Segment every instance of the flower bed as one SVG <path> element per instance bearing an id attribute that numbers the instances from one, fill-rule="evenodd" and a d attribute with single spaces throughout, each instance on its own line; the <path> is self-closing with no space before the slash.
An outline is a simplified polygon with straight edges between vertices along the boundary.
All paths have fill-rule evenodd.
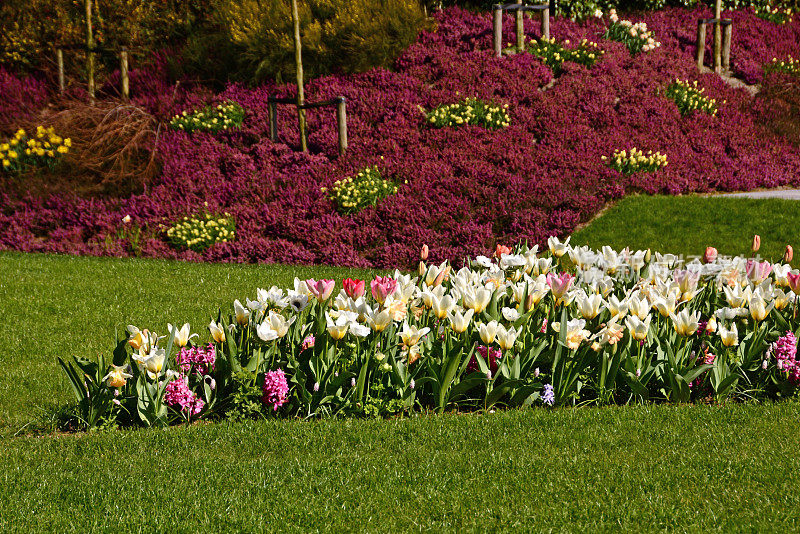
<path id="1" fill-rule="evenodd" d="M 306 84 L 308 102 L 346 96 L 350 148 L 339 158 L 335 114 L 328 110 L 309 110 L 310 154 L 297 152 L 298 124 L 288 108 L 279 110 L 278 143 L 269 141 L 268 96 L 292 97 L 291 85 L 248 88 L 233 84 L 215 96 L 206 88 L 171 84 L 164 58 L 148 70 L 131 70 L 132 99 L 166 122 L 182 110 L 202 108 L 207 102 L 237 101 L 248 113 L 239 129 L 211 133 L 162 130 L 157 150 L 163 170 L 144 193 L 129 198 L 91 199 L 68 195 L 41 198 L 0 192 L 0 249 L 87 254 L 134 254 L 199 261 L 267 262 L 413 268 L 417 260 L 416 242 L 436 243 L 432 260 L 459 262 L 501 242 L 543 243 L 548 235 L 566 235 L 606 204 L 632 191 L 669 194 L 739 190 L 797 184 L 800 176 L 800 152 L 781 137 L 767 133 L 756 119 L 760 104 L 744 91 L 732 89 L 713 75 L 698 75 L 693 57 L 697 18 L 709 16 L 706 9 L 675 9 L 637 15 L 663 46 L 632 57 L 625 45 L 601 39 L 606 27 L 597 18 L 580 25 L 561 18 L 552 21 L 552 36 L 559 42 L 596 41 L 605 53 L 592 67 L 565 61 L 560 75 L 530 53 L 493 58 L 490 15 L 451 9 L 437 14 L 438 31 L 424 33 L 396 62 L 395 71 L 376 69 L 360 75 L 323 77 Z M 736 73 L 759 72 L 773 58 L 800 54 L 800 21 L 777 26 L 746 11 L 734 11 L 732 62 Z M 230 213 L 236 222 L 236 240 L 214 243 L 202 252 L 172 247 L 161 228 L 200 210 L 206 201 L 209 213 Z M 378 163 L 383 176 L 409 181 L 372 208 L 343 214 L 329 197 L 335 183 Z M 473 126 L 431 128 L 424 111 L 461 100 L 465 94 L 508 108 L 509 126 L 493 130 Z M 719 107 L 716 117 L 701 112 L 683 116 L 675 106 L 665 105 L 664 88 L 676 79 L 698 81 Z M 669 164 L 655 173 L 622 175 L 601 159 L 619 149 L 633 147 L 669 155 Z M 140 230 L 136 248 L 117 237 L 128 214 Z M 538 22 L 525 19 L 527 38 L 538 35 Z M 505 32 L 513 32 L 514 20 L 507 16 Z"/>
<path id="2" fill-rule="evenodd" d="M 218 313 L 208 326 L 207 340 L 190 333 L 190 326 L 167 326 L 167 337 L 132 326 L 113 352 L 93 362 L 80 357 L 61 362 L 76 394 L 75 419 L 88 425 L 163 425 L 202 418 L 283 417 L 387 415 L 425 410 L 469 410 L 536 405 L 619 404 L 656 401 L 689 402 L 782 398 L 792 395 L 800 382 L 800 362 L 796 361 L 800 275 L 788 265 L 744 258 L 722 258 L 710 247 L 703 258 L 686 262 L 670 254 L 578 247 L 551 237 L 547 253 L 535 247 L 498 248 L 495 258 L 479 256 L 457 271 L 451 265 L 420 262 L 418 272 L 360 280 L 346 279 L 339 289 L 333 280 L 296 280 L 293 288 L 258 289 L 253 300 L 235 301 L 231 313 Z"/>

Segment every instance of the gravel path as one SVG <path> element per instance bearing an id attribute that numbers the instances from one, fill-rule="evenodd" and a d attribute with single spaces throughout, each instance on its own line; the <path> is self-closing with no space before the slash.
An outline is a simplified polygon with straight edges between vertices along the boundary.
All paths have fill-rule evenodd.
<path id="1" fill-rule="evenodd" d="M 781 189 L 779 190 L 766 190 L 746 192 L 715 195 L 713 196 L 750 198 L 757 199 L 775 198 L 791 200 L 800 200 L 800 189 Z"/>

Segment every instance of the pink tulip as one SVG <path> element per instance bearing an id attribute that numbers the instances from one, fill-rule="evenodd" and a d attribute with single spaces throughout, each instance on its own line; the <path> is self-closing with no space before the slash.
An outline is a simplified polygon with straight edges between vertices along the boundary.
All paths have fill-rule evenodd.
<path id="1" fill-rule="evenodd" d="M 427 244 L 424 244 L 421 249 L 420 257 L 423 261 L 428 259 L 429 253 L 429 248 Z"/>
<path id="2" fill-rule="evenodd" d="M 772 271 L 772 266 L 768 261 L 761 262 L 757 262 L 751 259 L 749 259 L 746 264 L 746 272 L 749 280 L 750 280 L 754 283 L 760 283 L 766 279 Z"/>
<path id="3" fill-rule="evenodd" d="M 706 248 L 703 258 L 704 263 L 713 263 L 717 259 L 718 253 L 717 249 L 710 246 Z"/>
<path id="4" fill-rule="evenodd" d="M 335 284 L 334 280 L 321 280 L 317 281 L 313 279 L 307 279 L 305 282 L 311 294 L 321 302 L 327 300 L 333 292 Z"/>
<path id="5" fill-rule="evenodd" d="M 343 281 L 343 286 L 346 293 L 351 299 L 355 300 L 361 297 L 365 294 L 365 282 L 362 280 L 357 280 L 348 278 Z"/>
<path id="6" fill-rule="evenodd" d="M 376 277 L 370 284 L 372 295 L 379 303 L 383 304 L 387 297 L 393 293 L 397 286 L 397 281 L 388 276 L 386 277 Z"/>
<path id="7" fill-rule="evenodd" d="M 793 257 L 793 249 L 791 245 L 787 245 L 785 251 L 783 258 L 783 262 L 787 264 L 790 263 Z"/>
<path id="8" fill-rule="evenodd" d="M 558 277 L 550 273 L 547 276 L 547 282 L 555 299 L 558 300 L 562 298 L 569 290 L 575 277 L 567 273 L 561 273 Z"/>
<path id="9" fill-rule="evenodd" d="M 511 253 L 511 248 L 508 247 L 500 244 L 497 244 L 495 254 L 497 258 L 501 258 L 503 256 L 501 255 L 506 255 Z"/>
<path id="10" fill-rule="evenodd" d="M 757 234 L 753 236 L 753 239 L 751 249 L 754 253 L 758 251 L 760 247 L 761 241 L 760 235 Z"/>
<path id="11" fill-rule="evenodd" d="M 795 274 L 791 273 L 787 273 L 787 277 L 790 289 L 797 295 L 800 295 L 800 273 Z"/>

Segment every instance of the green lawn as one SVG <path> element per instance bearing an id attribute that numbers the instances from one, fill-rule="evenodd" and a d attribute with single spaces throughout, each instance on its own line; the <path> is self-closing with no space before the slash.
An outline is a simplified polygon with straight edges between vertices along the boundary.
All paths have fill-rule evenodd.
<path id="1" fill-rule="evenodd" d="M 607 244 L 619 250 L 629 245 L 632 249 L 651 249 L 689 256 L 702 256 L 707 246 L 715 246 L 722 255 L 749 255 L 753 234 L 759 234 L 763 240 L 759 254 L 764 258 L 777 262 L 783 255 L 785 247 L 789 243 L 800 255 L 800 201 L 774 199 L 751 199 L 695 196 L 670 197 L 666 196 L 632 196 L 624 199 L 573 236 L 571 243 L 589 245 L 596 248 Z M 793 265 L 800 265 L 795 259 Z"/>
<path id="2" fill-rule="evenodd" d="M 165 324 L 189 321 L 200 333 L 218 308 L 255 293 L 255 287 L 290 286 L 294 277 L 371 276 L 370 272 L 336 268 L 194 264 L 163 261 L 1 253 L 0 305 L 5 321 L 0 340 L 0 531 L 297 531 L 581 531 L 792 532 L 800 528 L 800 472 L 797 468 L 799 403 L 709 406 L 645 406 L 555 410 L 540 409 L 484 414 L 425 416 L 401 420 L 258 421 L 243 423 L 196 424 L 191 427 L 68 435 L 31 434 L 48 431 L 52 407 L 70 400 L 68 387 L 55 362 L 56 355 L 92 355 L 112 349 L 114 333 L 130 323 L 165 331 Z M 633 197 L 620 203 L 574 237 L 574 243 L 656 249 L 695 255 L 712 243 L 723 253 L 747 253 L 752 233 L 761 233 L 765 256 L 778 258 L 800 222 L 794 203 L 700 198 Z"/>

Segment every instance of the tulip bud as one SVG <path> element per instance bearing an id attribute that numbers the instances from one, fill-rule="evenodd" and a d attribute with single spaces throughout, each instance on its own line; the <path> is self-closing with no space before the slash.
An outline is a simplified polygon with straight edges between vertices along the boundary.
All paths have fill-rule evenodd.
<path id="1" fill-rule="evenodd" d="M 704 263 L 713 263 L 717 259 L 718 253 L 717 249 L 713 247 L 708 246 L 705 251 L 703 258 Z"/>
<path id="2" fill-rule="evenodd" d="M 423 277 L 427 271 L 427 268 L 424 261 L 420 261 L 418 270 L 420 278 L 421 277 Z"/>
<path id="3" fill-rule="evenodd" d="M 791 245 L 787 245 L 785 251 L 783 258 L 783 262 L 787 264 L 790 263 L 793 257 L 793 249 Z"/>
<path id="4" fill-rule="evenodd" d="M 753 239 L 751 248 L 752 252 L 756 252 L 760 249 L 761 239 L 759 235 L 757 234 L 753 235 Z"/>
<path id="5" fill-rule="evenodd" d="M 651 259 L 651 254 L 652 256 L 651 250 L 648 248 L 645 254 L 645 255 L 644 259 L 645 263 L 649 263 Z"/>
<path id="6" fill-rule="evenodd" d="M 421 260 L 427 260 L 428 258 L 429 252 L 429 248 L 427 244 L 424 244 L 421 249 L 421 253 L 420 254 Z"/>
<path id="7" fill-rule="evenodd" d="M 538 366 L 534 371 L 534 377 L 537 378 L 538 378 L 540 374 L 540 370 Z"/>
<path id="8" fill-rule="evenodd" d="M 525 305 L 525 312 L 529 312 L 533 307 L 534 303 L 534 295 L 532 294 L 528 294 L 526 298 Z"/>

